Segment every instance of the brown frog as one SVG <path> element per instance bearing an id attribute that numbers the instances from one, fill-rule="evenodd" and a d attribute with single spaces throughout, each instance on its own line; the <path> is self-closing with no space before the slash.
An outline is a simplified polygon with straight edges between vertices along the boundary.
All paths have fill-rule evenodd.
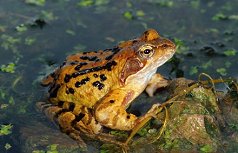
<path id="1" fill-rule="evenodd" d="M 127 113 L 126 109 L 137 96 L 146 89 L 147 93 L 152 96 L 155 90 L 162 86 L 166 86 L 167 81 L 160 75 L 156 73 L 158 67 L 162 65 L 174 55 L 175 51 L 175 45 L 169 40 L 162 37 L 153 29 L 149 29 L 136 39 L 123 42 L 111 49 L 99 50 L 99 51 L 79 53 L 68 56 L 61 66 L 43 80 L 41 85 L 49 86 L 49 103 L 41 102 L 38 103 L 47 115 L 58 123 L 62 131 L 66 133 L 79 142 L 83 147 L 85 144 L 79 136 L 80 132 L 90 137 L 106 141 L 114 141 L 107 136 L 101 133 L 103 127 L 120 130 L 132 130 L 137 125 L 146 117 L 155 115 L 154 113 L 159 104 L 155 104 L 147 113 L 140 117 L 138 117 L 133 114 Z"/>

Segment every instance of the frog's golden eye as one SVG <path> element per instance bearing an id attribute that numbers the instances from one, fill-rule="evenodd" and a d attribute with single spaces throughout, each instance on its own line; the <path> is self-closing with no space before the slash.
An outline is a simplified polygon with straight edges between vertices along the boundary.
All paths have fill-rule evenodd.
<path id="1" fill-rule="evenodd" d="M 141 46 L 139 49 L 139 55 L 143 58 L 149 58 L 153 56 L 154 52 L 154 50 L 153 45 L 146 44 L 146 45 Z"/>

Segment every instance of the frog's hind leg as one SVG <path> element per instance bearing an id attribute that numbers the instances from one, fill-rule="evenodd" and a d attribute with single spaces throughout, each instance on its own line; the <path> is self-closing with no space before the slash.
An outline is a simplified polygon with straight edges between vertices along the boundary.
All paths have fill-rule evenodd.
<path id="1" fill-rule="evenodd" d="M 83 116 L 79 114 L 78 116 L 69 111 L 71 111 L 73 107 L 72 105 L 70 106 L 67 102 L 67 106 L 64 105 L 66 105 L 65 102 L 60 102 L 57 104 L 58 105 L 45 102 L 38 102 L 36 105 L 41 111 L 45 113 L 45 114 L 49 119 L 55 123 L 60 127 L 61 131 L 65 133 L 75 140 L 76 140 L 80 147 L 86 149 L 87 147 L 84 141 L 81 139 L 80 134 L 81 132 L 73 127 L 74 122 L 75 122 L 81 119 Z"/>

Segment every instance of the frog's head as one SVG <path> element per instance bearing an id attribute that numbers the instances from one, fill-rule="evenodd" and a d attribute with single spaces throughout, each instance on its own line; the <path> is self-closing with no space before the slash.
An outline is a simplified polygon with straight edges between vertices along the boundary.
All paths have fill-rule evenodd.
<path id="1" fill-rule="evenodd" d="M 176 48 L 175 44 L 171 41 L 165 38 L 159 36 L 159 35 L 155 30 L 151 29 L 145 32 L 144 32 L 140 39 L 142 43 L 140 44 L 136 47 L 135 48 L 137 55 L 137 56 L 144 65 L 143 69 L 155 69 L 162 65 L 172 57 L 175 52 L 175 48 Z"/>
<path id="2" fill-rule="evenodd" d="M 160 36 L 154 29 L 149 29 L 142 34 L 142 36 L 134 40 L 130 50 L 130 51 L 134 53 L 128 58 L 125 64 L 121 74 L 121 81 L 124 82 L 128 79 L 130 78 L 131 79 L 138 78 L 138 74 L 142 77 L 146 77 L 150 78 L 156 71 L 158 67 L 162 65 L 172 57 L 175 52 L 175 48 L 176 48 L 175 44 L 169 40 Z"/>

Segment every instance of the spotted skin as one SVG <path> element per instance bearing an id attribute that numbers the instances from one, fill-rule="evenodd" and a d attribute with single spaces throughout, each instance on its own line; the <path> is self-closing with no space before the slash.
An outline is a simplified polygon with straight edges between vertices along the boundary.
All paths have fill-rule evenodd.
<path id="1" fill-rule="evenodd" d="M 126 109 L 137 96 L 145 89 L 148 84 L 151 86 L 146 88 L 151 96 L 161 82 L 165 82 L 162 76 L 155 74 L 158 67 L 162 65 L 174 55 L 175 51 L 175 45 L 167 39 L 160 37 L 158 33 L 153 29 L 149 29 L 139 37 L 133 40 L 129 40 L 121 43 L 111 49 L 99 50 L 100 51 L 78 53 L 68 56 L 64 62 L 53 72 L 46 77 L 42 82 L 42 86 L 48 86 L 49 97 L 48 102 L 39 102 L 38 105 L 50 119 L 58 124 L 62 132 L 66 133 L 82 144 L 85 145 L 79 135 L 82 133 L 90 137 L 104 141 L 108 141 L 118 143 L 108 135 L 106 137 L 102 132 L 103 127 L 120 130 L 131 130 L 145 118 L 149 116 L 153 116 L 155 109 L 158 105 L 154 105 L 147 113 L 140 117 L 134 115 L 126 112 Z M 156 87 L 153 83 L 157 83 Z"/>

